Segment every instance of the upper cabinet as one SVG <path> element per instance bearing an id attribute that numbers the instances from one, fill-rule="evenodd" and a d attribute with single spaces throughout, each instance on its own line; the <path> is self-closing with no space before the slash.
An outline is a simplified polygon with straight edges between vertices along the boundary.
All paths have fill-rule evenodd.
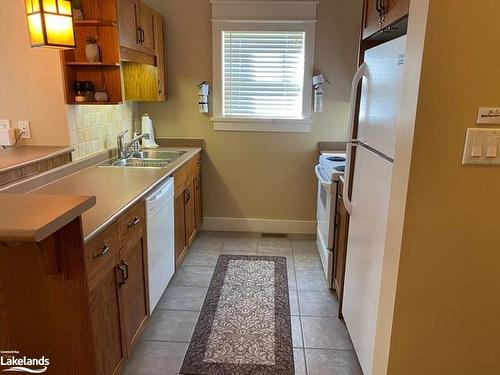
<path id="1" fill-rule="evenodd" d="M 75 19 L 76 48 L 62 52 L 64 68 L 65 95 L 67 104 L 118 104 L 124 100 L 147 101 L 159 101 L 166 100 L 165 39 L 165 18 L 140 0 L 120 0 L 112 1 L 92 0 L 80 0 L 83 19 Z"/>
<path id="2" fill-rule="evenodd" d="M 363 35 L 363 39 L 367 39 L 380 31 L 390 32 L 392 25 L 407 17 L 409 13 L 410 0 L 365 0 L 364 7 Z"/>
<path id="3" fill-rule="evenodd" d="M 118 22 L 120 33 L 120 47 L 129 49 L 141 53 L 145 53 L 154 56 L 156 52 L 155 49 L 155 16 L 156 12 L 144 3 L 138 0 L 118 0 Z"/>

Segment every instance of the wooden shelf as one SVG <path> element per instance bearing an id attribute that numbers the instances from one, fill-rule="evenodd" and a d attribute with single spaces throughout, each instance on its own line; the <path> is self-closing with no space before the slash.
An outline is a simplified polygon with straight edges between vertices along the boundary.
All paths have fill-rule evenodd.
<path id="1" fill-rule="evenodd" d="M 115 105 L 122 104 L 122 102 L 109 101 L 107 102 L 84 102 L 68 101 L 67 104 L 74 105 Z"/>
<path id="2" fill-rule="evenodd" d="M 86 20 L 75 20 L 74 23 L 75 26 L 94 26 L 115 27 L 117 26 L 117 22 L 113 21 L 103 20 L 90 20 L 84 19 Z"/>
<path id="3" fill-rule="evenodd" d="M 69 61 L 65 62 L 65 65 L 74 66 L 92 66 L 111 67 L 120 67 L 120 63 L 114 63 L 96 62 L 92 62 L 94 63 L 88 62 L 82 62 Z"/>

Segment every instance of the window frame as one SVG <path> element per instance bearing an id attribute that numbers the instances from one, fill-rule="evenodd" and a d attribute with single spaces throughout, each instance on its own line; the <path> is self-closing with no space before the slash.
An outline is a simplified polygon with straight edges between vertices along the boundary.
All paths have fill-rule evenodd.
<path id="1" fill-rule="evenodd" d="M 212 24 L 213 82 L 213 114 L 212 121 L 214 125 L 214 130 L 229 131 L 299 132 L 310 132 L 312 123 L 312 81 L 314 65 L 315 30 L 315 21 L 241 21 L 213 20 Z M 223 111 L 223 31 L 299 31 L 305 33 L 304 46 L 304 75 L 302 109 L 302 118 L 292 118 L 246 117 L 224 116 Z"/>

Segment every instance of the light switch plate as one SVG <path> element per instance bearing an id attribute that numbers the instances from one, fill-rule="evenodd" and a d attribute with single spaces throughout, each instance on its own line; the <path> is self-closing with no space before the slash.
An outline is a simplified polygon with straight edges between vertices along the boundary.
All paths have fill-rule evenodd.
<path id="1" fill-rule="evenodd" d="M 0 119 L 0 129 L 11 129 L 11 121 L 7 119 Z"/>
<path id="2" fill-rule="evenodd" d="M 500 129 L 492 129 L 470 128 L 467 131 L 465 146 L 462 163 L 464 165 L 500 165 Z"/>
<path id="3" fill-rule="evenodd" d="M 490 107 L 483 107 L 479 109 L 477 124 L 500 124 L 500 108 Z"/>

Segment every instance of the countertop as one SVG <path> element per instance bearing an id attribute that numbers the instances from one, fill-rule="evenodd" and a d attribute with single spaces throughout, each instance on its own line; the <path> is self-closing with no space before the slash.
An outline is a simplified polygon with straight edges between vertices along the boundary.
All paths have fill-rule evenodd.
<path id="1" fill-rule="evenodd" d="M 79 171 L 36 189 L 28 194 L 63 195 L 96 196 L 96 204 L 82 215 L 83 232 L 85 243 L 93 238 L 125 211 L 136 202 L 145 197 L 145 195 L 169 176 L 182 165 L 202 150 L 201 148 L 163 147 L 155 150 L 172 150 L 185 151 L 187 152 L 163 169 L 131 168 L 114 168 L 93 166 Z"/>
<path id="2" fill-rule="evenodd" d="M 0 149 L 0 173 L 16 168 L 47 159 L 55 157 L 59 155 L 69 153 L 73 151 L 73 148 L 60 146 L 18 146 L 5 149 Z"/>

